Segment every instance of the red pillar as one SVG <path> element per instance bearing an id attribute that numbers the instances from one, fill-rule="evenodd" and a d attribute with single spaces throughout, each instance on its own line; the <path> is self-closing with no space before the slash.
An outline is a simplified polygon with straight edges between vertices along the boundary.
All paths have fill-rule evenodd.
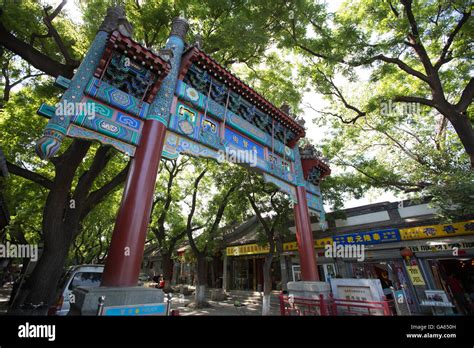
<path id="1" fill-rule="evenodd" d="M 150 217 L 156 178 L 165 138 L 166 128 L 164 124 L 155 120 L 147 120 L 144 125 L 140 143 L 136 150 L 128 175 L 112 238 L 102 279 L 101 286 L 116 287 L 136 286 L 138 281 L 148 224 Z"/>
<path id="2" fill-rule="evenodd" d="M 295 222 L 296 228 L 296 233 L 300 262 L 302 280 L 307 281 L 319 281 L 319 280 L 314 249 L 314 242 L 306 196 L 306 190 L 304 186 L 296 186 L 296 194 L 298 202 L 294 207 Z"/>
<path id="3" fill-rule="evenodd" d="M 174 98 L 173 93 L 176 86 L 181 59 L 184 48 L 184 39 L 189 26 L 188 22 L 183 18 L 174 18 L 172 24 L 171 32 L 165 47 L 173 51 L 171 61 L 171 70 L 163 81 L 160 89 L 150 109 L 153 113 L 148 116 L 143 128 L 139 145 L 136 150 L 127 179 L 121 204 L 116 221 L 102 280 L 101 286 L 118 287 L 125 287 L 137 285 L 151 211 L 157 174 L 165 139 L 166 127 L 164 123 L 167 118 L 165 114 L 170 112 Z"/>

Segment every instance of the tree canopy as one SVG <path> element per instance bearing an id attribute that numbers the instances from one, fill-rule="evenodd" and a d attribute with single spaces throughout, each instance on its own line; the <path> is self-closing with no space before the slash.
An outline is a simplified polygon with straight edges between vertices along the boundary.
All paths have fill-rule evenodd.
<path id="1" fill-rule="evenodd" d="M 1 67 L 0 142 L 11 175 L 5 186 L 5 196 L 12 218 L 6 238 L 44 244 L 50 261 L 60 254 L 61 262 L 54 269 L 38 267 L 34 278 L 40 286 L 33 289 L 28 302 L 49 302 L 60 272 L 65 262 L 103 261 L 120 199 L 120 189 L 128 170 L 128 158 L 107 147 L 80 140 L 66 140 L 58 156 L 50 162 L 43 162 L 34 153 L 34 143 L 41 135 L 45 120 L 35 114 L 41 103 L 56 104 L 61 92 L 53 86 L 53 78 L 61 75 L 70 78 L 87 50 L 109 6 L 118 3 L 124 4 L 128 18 L 134 27 L 134 38 L 153 50 L 162 48 L 168 35 L 172 17 L 185 15 L 191 24 L 187 42 L 201 41 L 203 50 L 242 78 L 276 105 L 289 103 L 297 114 L 303 113 L 302 97 L 306 93 L 318 94 L 328 100 L 327 108 L 312 102 L 305 110 L 316 125 L 329 130 L 327 138 L 319 146 L 336 171 L 322 183 L 323 195 L 336 208 L 342 207 L 347 193 L 360 199 L 371 187 L 420 196 L 431 196 L 444 217 L 451 218 L 474 213 L 474 142 L 472 98 L 474 94 L 471 2 L 466 0 L 435 1 L 431 0 L 369 0 L 347 1 L 332 14 L 323 1 L 199 0 L 124 0 L 120 1 L 104 0 L 78 1 L 81 19 L 65 14 L 66 0 L 44 7 L 37 1 L 3 1 L 0 10 L 0 63 Z M 195 246 L 198 254 L 207 255 L 216 247 L 218 231 L 222 225 L 245 219 L 252 209 L 245 186 L 240 185 L 246 174 L 236 166 L 219 166 L 210 160 L 189 161 L 168 192 L 157 190 L 150 234 L 164 251 L 185 231 L 190 236 L 198 226 L 203 228 Z M 177 162 L 164 162 L 159 181 L 167 183 L 182 159 Z M 262 194 L 256 198 L 256 207 L 268 212 L 276 209 L 264 204 L 269 197 Z M 196 191 L 195 209 L 192 218 L 182 204 L 190 204 Z M 275 199 L 279 206 L 286 204 L 283 196 Z M 202 172 L 197 188 L 193 186 Z"/>
<path id="2" fill-rule="evenodd" d="M 284 27 L 279 46 L 293 48 L 301 58 L 299 74 L 308 81 L 310 88 L 328 101 L 329 106 L 325 108 L 312 104 L 310 108 L 316 124 L 330 129 L 330 136 L 321 143 L 323 153 L 342 171 L 323 183 L 323 187 L 334 199 L 333 203 L 341 203 L 332 193 L 335 188 L 346 189 L 358 196 L 370 186 L 407 193 L 411 192 L 426 196 L 432 196 L 445 217 L 459 216 L 474 212 L 472 201 L 474 183 L 473 168 L 474 141 L 472 100 L 474 93 L 472 70 L 473 45 L 472 41 L 473 23 L 471 16 L 472 4 L 468 1 L 375 1 L 345 1 L 335 13 L 330 13 L 322 2 L 299 1 L 288 7 L 289 17 L 282 23 Z"/>

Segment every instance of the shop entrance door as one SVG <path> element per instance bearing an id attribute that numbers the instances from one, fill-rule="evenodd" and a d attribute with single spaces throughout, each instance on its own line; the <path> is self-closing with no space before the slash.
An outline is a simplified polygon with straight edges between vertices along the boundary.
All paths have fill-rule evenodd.
<path id="1" fill-rule="evenodd" d="M 387 260 L 387 261 L 358 263 L 352 264 L 353 275 L 357 278 L 378 279 L 380 280 L 385 295 L 389 298 L 393 298 L 391 287 L 395 290 L 405 289 L 408 304 L 412 313 L 419 312 L 414 294 L 416 293 L 413 288 L 406 273 L 403 268 L 402 261 L 400 260 Z"/>
<path id="2" fill-rule="evenodd" d="M 466 258 L 464 259 L 432 259 L 428 260 L 428 263 L 433 276 L 433 280 L 436 288 L 445 292 L 456 307 L 456 313 L 463 315 L 474 315 L 474 258 Z"/>

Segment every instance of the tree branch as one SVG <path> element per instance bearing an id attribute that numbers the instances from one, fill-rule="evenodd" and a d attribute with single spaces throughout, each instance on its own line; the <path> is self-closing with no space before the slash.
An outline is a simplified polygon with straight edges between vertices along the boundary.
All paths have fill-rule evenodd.
<path id="1" fill-rule="evenodd" d="M 29 63 L 38 70 L 42 71 L 51 76 L 56 77 L 60 75 L 68 78 L 72 78 L 75 69 L 78 65 L 73 65 L 63 64 L 55 60 L 44 54 L 30 45 L 17 38 L 6 29 L 0 20 L 0 45 L 3 45 L 7 49 L 19 56 Z"/>
<path id="2" fill-rule="evenodd" d="M 409 41 L 411 45 L 419 57 L 421 62 L 425 68 L 425 72 L 430 76 L 434 74 L 434 68 L 423 44 L 420 37 L 418 25 L 414 16 L 412 9 L 412 0 L 399 0 L 405 8 L 405 10 L 411 28 L 411 32 L 408 36 Z M 428 82 L 430 85 L 431 86 L 430 82 Z M 438 85 L 439 83 L 435 83 Z"/>
<path id="3" fill-rule="evenodd" d="M 216 232 L 221 221 L 226 207 L 227 207 L 228 202 L 229 198 L 232 194 L 238 187 L 240 183 L 239 184 L 233 185 L 225 194 L 220 204 L 217 212 L 216 212 L 214 221 L 212 226 L 211 227 L 209 232 L 210 236 L 213 236 L 215 232 Z"/>
<path id="4" fill-rule="evenodd" d="M 88 170 L 83 173 L 79 179 L 75 189 L 73 197 L 76 201 L 80 201 L 86 197 L 92 185 L 95 180 L 100 174 L 110 160 L 113 156 L 112 148 L 108 146 L 101 146 L 96 152 L 91 165 Z"/>
<path id="5" fill-rule="evenodd" d="M 185 167 L 186 162 L 182 161 L 182 162 L 178 164 L 177 160 L 172 160 L 170 161 L 165 161 L 164 166 L 166 170 L 169 174 L 166 193 L 166 197 L 164 200 L 164 205 L 160 215 L 157 222 L 157 233 L 155 233 L 158 239 L 160 239 L 160 236 L 164 238 L 165 234 L 165 221 L 170 207 L 173 199 L 172 194 L 172 189 L 174 181 L 177 176 Z M 152 207 L 152 213 L 155 207 L 159 200 L 154 200 Z M 172 163 L 172 168 L 168 167 L 168 162 Z"/>
<path id="6" fill-rule="evenodd" d="M 295 18 L 293 18 L 291 24 L 291 31 L 286 28 L 285 29 L 290 35 L 292 38 L 296 46 L 300 48 L 306 52 L 316 57 L 328 60 L 334 60 L 329 57 L 325 55 L 318 53 L 311 49 L 301 44 L 298 40 L 296 36 L 296 29 Z"/>
<path id="7" fill-rule="evenodd" d="M 52 37 L 55 42 L 61 53 L 65 59 L 67 65 L 74 65 L 78 66 L 79 62 L 73 59 L 70 54 L 63 41 L 57 31 L 54 27 L 52 23 L 53 20 L 59 13 L 66 4 L 68 0 L 63 0 L 53 12 L 50 16 L 48 13 L 49 8 L 44 8 L 45 15 L 43 18 L 43 22 L 48 29 L 48 34 Z"/>
<path id="8" fill-rule="evenodd" d="M 7 161 L 7 166 L 9 173 L 19 176 L 34 182 L 50 190 L 51 190 L 53 186 L 53 182 L 49 179 L 41 175 L 29 170 L 20 167 L 15 164 L 12 163 Z"/>
<path id="9" fill-rule="evenodd" d="M 266 234 L 268 235 L 270 233 L 271 229 L 267 224 L 267 223 L 263 217 L 261 212 L 256 203 L 255 200 L 250 193 L 247 193 L 246 195 L 258 219 L 260 223 L 264 229 Z"/>
<path id="10" fill-rule="evenodd" d="M 118 174 L 107 183 L 100 188 L 90 193 L 85 201 L 82 215 L 85 216 L 98 204 L 105 199 L 109 193 L 115 190 L 118 186 L 124 182 L 127 176 L 130 165 L 130 161 Z"/>
<path id="11" fill-rule="evenodd" d="M 194 191 L 193 189 L 192 202 L 190 209 L 190 211 L 188 214 L 186 231 L 188 238 L 188 240 L 193 251 L 196 255 L 200 255 L 201 252 L 199 250 L 196 244 L 192 235 L 192 220 L 195 212 L 197 199 L 197 195 L 199 184 L 202 178 L 203 178 L 207 171 L 205 168 L 195 180 L 193 185 Z"/>
<path id="12" fill-rule="evenodd" d="M 18 80 L 14 82 L 10 85 L 11 88 L 15 87 L 15 86 L 24 81 L 27 79 L 36 77 L 43 76 L 46 74 L 44 73 L 38 73 L 36 74 L 27 74 L 22 77 Z"/>
<path id="13" fill-rule="evenodd" d="M 372 63 L 376 61 L 382 61 L 388 63 L 397 65 L 400 69 L 404 71 L 413 76 L 414 76 L 431 85 L 430 79 L 425 75 L 419 71 L 412 68 L 405 63 L 401 60 L 397 58 L 388 57 L 382 54 L 380 54 L 367 59 L 366 59 L 361 62 L 353 63 L 349 64 L 353 66 L 358 66 Z"/>
<path id="14" fill-rule="evenodd" d="M 413 103 L 417 103 L 428 106 L 433 107 L 434 107 L 434 103 L 433 100 L 428 99 L 420 97 L 412 96 L 397 96 L 393 98 L 394 102 L 402 102 Z"/>
<path id="15" fill-rule="evenodd" d="M 435 63 L 434 68 L 438 71 L 440 67 L 447 62 L 449 62 L 452 58 L 450 57 L 451 53 L 449 50 L 454 40 L 454 39 L 461 29 L 463 25 L 467 22 L 471 15 L 470 12 L 464 12 L 463 15 L 453 30 L 448 37 L 447 41 L 442 50 L 442 52 L 437 62 Z"/>
<path id="16" fill-rule="evenodd" d="M 455 106 L 458 112 L 462 113 L 466 112 L 467 109 L 472 102 L 474 97 L 474 78 L 471 78 L 470 80 L 463 91 L 459 101 Z"/>
<path id="17" fill-rule="evenodd" d="M 319 114 L 327 115 L 335 117 L 337 117 L 342 123 L 347 124 L 355 124 L 355 122 L 363 115 L 358 115 L 355 117 L 349 120 L 345 120 L 341 115 L 328 111 L 318 110 L 311 106 L 307 106 L 316 112 L 321 113 Z"/>
<path id="18" fill-rule="evenodd" d="M 349 120 L 345 120 L 342 116 L 331 112 L 323 111 L 319 111 L 315 109 L 310 105 L 308 106 L 312 109 L 321 113 L 326 114 L 337 117 L 345 124 L 354 124 L 358 119 L 367 115 L 367 113 L 361 110 L 355 106 L 348 103 L 341 91 L 336 85 L 332 78 L 324 73 L 324 72 L 317 68 L 317 70 L 332 90 L 328 93 L 324 94 L 331 95 L 336 97 L 343 103 L 344 107 L 355 112 L 357 115 L 353 118 Z"/>
<path id="19" fill-rule="evenodd" d="M 399 181 L 387 180 L 381 180 L 369 174 L 358 166 L 346 162 L 339 157 L 341 164 L 354 168 L 358 172 L 362 174 L 374 182 L 375 185 L 379 187 L 384 187 L 391 186 L 396 188 L 405 192 L 417 192 L 431 185 L 431 183 L 425 182 L 415 183 L 411 183 Z"/>
<path id="20" fill-rule="evenodd" d="M 389 1 L 389 5 L 391 10 L 397 19 L 399 17 L 399 13 L 395 7 L 393 5 L 391 1 Z"/>

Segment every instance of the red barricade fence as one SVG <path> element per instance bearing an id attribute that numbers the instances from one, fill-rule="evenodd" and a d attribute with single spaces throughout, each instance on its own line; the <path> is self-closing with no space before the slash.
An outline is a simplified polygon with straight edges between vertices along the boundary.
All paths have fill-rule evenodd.
<path id="1" fill-rule="evenodd" d="M 337 299 L 330 296 L 326 299 L 322 294 L 317 298 L 310 299 L 291 296 L 280 293 L 280 312 L 282 316 L 339 316 L 373 316 L 377 315 L 382 316 L 392 316 L 395 312 L 394 301 L 384 298 L 384 301 L 367 301 L 344 299 Z"/>

